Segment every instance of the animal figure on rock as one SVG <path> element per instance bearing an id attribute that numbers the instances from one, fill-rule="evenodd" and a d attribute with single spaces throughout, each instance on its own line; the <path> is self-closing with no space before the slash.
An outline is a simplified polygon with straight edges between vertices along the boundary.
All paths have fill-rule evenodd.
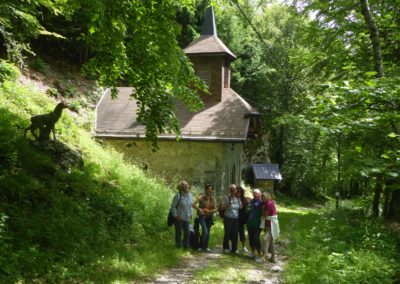
<path id="1" fill-rule="evenodd" d="M 56 140 L 55 130 L 54 130 L 56 122 L 58 121 L 61 116 L 63 109 L 69 107 L 66 102 L 59 102 L 55 108 L 52 112 L 46 114 L 36 115 L 31 117 L 31 125 L 24 130 L 24 137 L 26 137 L 27 130 L 31 130 L 30 131 L 37 141 L 45 141 L 50 139 L 50 134 L 52 131 L 54 140 Z M 34 130 L 39 129 L 39 135 L 36 134 Z"/>

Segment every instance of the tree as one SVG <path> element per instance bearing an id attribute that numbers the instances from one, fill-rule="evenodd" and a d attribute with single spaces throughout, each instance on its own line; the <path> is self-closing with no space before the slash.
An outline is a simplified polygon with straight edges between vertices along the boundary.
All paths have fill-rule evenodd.
<path id="1" fill-rule="evenodd" d="M 21 66 L 23 65 L 23 52 L 33 53 L 29 46 L 29 42 L 40 35 L 47 36 L 62 37 L 61 35 L 49 32 L 41 25 L 39 20 L 42 9 L 47 9 L 57 14 L 58 8 L 58 4 L 51 1 L 41 0 L 24 1 L 20 0 L 11 1 L 7 0 L 0 2 L 0 54 L 2 57 L 6 57 L 10 60 L 17 63 Z"/>
<path id="2" fill-rule="evenodd" d="M 380 188 L 378 177 L 382 174 L 382 183 L 393 174 L 393 160 L 397 152 L 396 138 L 398 134 L 398 118 L 390 113 L 398 107 L 393 93 L 397 93 L 397 80 L 398 60 L 396 55 L 398 39 L 395 28 L 399 24 L 396 1 L 373 1 L 370 15 L 365 14 L 360 2 L 340 0 L 336 1 L 302 1 L 302 5 L 291 7 L 294 9 L 271 5 L 270 1 L 236 1 L 256 28 L 250 30 L 248 20 L 244 18 L 240 10 L 223 7 L 224 15 L 223 20 L 230 23 L 223 26 L 233 28 L 223 31 L 239 58 L 233 66 L 233 87 L 261 111 L 265 130 L 270 139 L 270 159 L 281 165 L 284 173 L 284 186 L 292 192 L 310 191 L 323 194 L 340 189 L 344 195 L 363 192 L 370 194 L 374 188 Z M 386 64 L 387 78 L 376 80 L 371 77 L 378 75 L 377 60 L 371 60 L 377 53 L 368 38 L 373 38 L 376 44 L 376 32 L 368 28 L 371 20 L 384 29 L 381 48 L 382 59 Z M 372 18 L 373 14 L 380 17 Z"/>
<path id="3" fill-rule="evenodd" d="M 371 12 L 368 0 L 360 0 L 361 12 L 364 17 L 366 25 L 368 26 L 371 42 L 373 51 L 374 65 L 378 77 L 383 77 L 383 70 L 381 52 L 381 48 L 379 30 L 376 24 L 373 16 Z"/>
<path id="4" fill-rule="evenodd" d="M 307 88 L 318 78 L 308 77 L 310 68 L 308 63 L 314 59 L 302 42 L 302 32 L 308 24 L 306 18 L 298 15 L 293 8 L 277 5 L 271 5 L 265 1 L 248 1 L 240 2 L 232 1 L 237 4 L 225 8 L 222 19 L 225 23 L 222 37 L 230 42 L 229 46 L 236 52 L 238 59 L 233 65 L 233 88 L 245 97 L 261 114 L 265 134 L 269 139 L 269 157 L 271 162 L 279 164 L 285 177 L 282 184 L 287 192 L 300 193 L 305 187 L 310 191 L 321 191 L 322 184 L 330 179 L 322 178 L 316 169 L 322 164 L 330 168 L 330 163 L 323 162 L 325 154 L 312 156 L 316 149 L 320 151 L 326 148 L 318 140 L 318 134 L 312 125 L 299 124 L 300 120 L 296 116 L 300 115 L 307 107 Z"/>
<path id="5" fill-rule="evenodd" d="M 68 35 L 77 35 L 89 46 L 92 56 L 86 66 L 86 71 L 97 77 L 101 86 L 112 87 L 113 95 L 117 97 L 116 86 L 122 83 L 134 87 L 135 91 L 132 95 L 137 101 L 139 107 L 138 120 L 146 124 L 146 136 L 156 145 L 157 133 L 170 131 L 179 134 L 179 124 L 174 113 L 175 99 L 183 102 L 192 110 L 198 110 L 202 104 L 200 99 L 197 95 L 199 91 L 207 92 L 205 85 L 194 73 L 192 66 L 178 44 L 176 38 L 180 32 L 180 28 L 176 21 L 176 10 L 184 8 L 191 9 L 191 1 L 184 0 L 178 1 L 169 0 L 163 1 L 151 0 L 147 1 L 131 0 L 121 0 L 111 3 L 105 0 L 96 1 L 70 0 L 61 0 L 53 1 L 37 0 L 26 6 L 24 1 L 2 4 L 0 8 L 0 13 L 5 14 L 10 10 L 15 13 L 0 22 L 6 44 L 12 42 L 15 38 L 27 51 L 29 40 L 41 33 L 52 33 L 53 26 L 47 25 L 48 32 L 39 21 L 41 9 L 47 9 L 46 20 L 52 17 L 62 17 L 67 24 L 66 31 L 76 15 L 85 15 L 84 20 L 78 24 L 74 21 L 76 32 Z M 24 19 L 29 19 L 27 26 L 23 20 L 15 24 L 15 19 L 19 19 L 22 13 Z M 7 49 L 8 55 L 13 50 L 17 50 L 17 43 L 13 49 Z M 65 40 L 77 41 L 77 38 L 70 38 Z"/>
<path id="6" fill-rule="evenodd" d="M 111 6 L 108 1 L 90 1 L 70 0 L 70 7 L 78 6 L 74 10 L 84 9 L 90 14 L 88 32 L 85 36 L 86 42 L 91 46 L 94 56 L 89 62 L 89 69 L 99 76 L 99 80 L 102 85 L 112 87 L 113 93 L 116 97 L 115 87 L 122 81 L 133 87 L 136 91 L 131 95 L 137 100 L 139 108 L 138 120 L 146 124 L 146 135 L 156 146 L 157 133 L 170 131 L 179 134 L 179 125 L 174 112 L 174 103 L 176 99 L 188 105 L 191 110 L 198 110 L 201 106 L 201 102 L 197 94 L 201 90 L 205 90 L 205 84 L 196 77 L 192 67 L 182 50 L 178 45 L 176 38 L 180 30 L 175 18 L 177 9 L 176 5 L 190 8 L 189 1 L 144 1 L 121 0 Z"/>

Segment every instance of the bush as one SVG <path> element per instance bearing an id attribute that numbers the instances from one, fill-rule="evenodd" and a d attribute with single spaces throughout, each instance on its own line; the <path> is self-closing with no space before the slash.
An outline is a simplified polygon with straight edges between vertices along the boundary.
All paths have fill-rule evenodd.
<path id="1" fill-rule="evenodd" d="M 52 87 L 50 88 L 45 92 L 51 97 L 58 98 L 56 97 L 60 96 L 60 94 L 58 90 L 56 88 Z"/>
<path id="2" fill-rule="evenodd" d="M 16 120 L 15 116 L 6 109 L 4 108 L 0 108 L 0 178 L 9 172 L 13 171 L 17 163 L 17 157 L 18 153 L 16 145 L 18 144 L 17 137 L 15 129 L 11 123 Z"/>
<path id="3" fill-rule="evenodd" d="M 12 64 L 7 62 L 4 60 L 0 60 L 0 83 L 2 83 L 7 80 L 14 81 L 20 76 L 20 72 L 17 67 L 16 67 Z"/>
<path id="4" fill-rule="evenodd" d="M 44 74 L 47 74 L 49 69 L 49 67 L 47 63 L 42 59 L 39 57 L 38 57 L 32 62 L 31 66 L 34 70 L 38 71 Z"/>
<path id="5" fill-rule="evenodd" d="M 280 211 L 280 220 L 284 226 L 291 222 L 291 241 L 287 251 L 290 259 L 283 274 L 285 283 L 391 283 L 396 271 L 396 264 L 400 258 L 397 251 L 396 237 L 378 220 L 370 220 L 363 214 L 362 209 L 356 206 L 354 202 L 348 201 L 343 201 L 340 210 L 335 210 L 332 202 L 323 209 L 315 210 L 302 210 L 293 215 L 293 211 L 288 212 Z"/>

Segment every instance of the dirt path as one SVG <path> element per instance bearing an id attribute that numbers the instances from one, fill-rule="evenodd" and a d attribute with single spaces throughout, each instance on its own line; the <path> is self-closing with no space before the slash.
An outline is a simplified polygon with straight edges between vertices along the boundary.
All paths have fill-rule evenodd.
<path id="1" fill-rule="evenodd" d="M 153 279 L 148 280 L 144 283 L 204 283 L 233 283 L 259 283 L 270 284 L 281 283 L 280 279 L 286 257 L 281 255 L 277 255 L 277 263 L 273 264 L 268 262 L 258 264 L 246 254 L 241 253 L 239 256 L 229 256 L 222 253 L 222 248 L 218 247 L 209 253 L 199 253 L 195 252 L 188 255 L 183 258 L 180 266 L 166 271 L 162 274 L 157 276 Z M 195 274 L 199 271 L 206 269 L 211 266 L 214 266 L 213 270 L 220 265 L 222 261 L 227 261 L 226 257 L 234 259 L 234 264 L 229 269 L 230 276 L 240 273 L 240 278 L 233 279 L 226 276 L 223 272 L 219 279 L 205 280 L 197 279 Z M 221 268 L 222 270 L 226 270 L 226 263 L 224 264 L 225 268 Z M 277 246 L 277 250 L 279 251 L 279 246 Z"/>

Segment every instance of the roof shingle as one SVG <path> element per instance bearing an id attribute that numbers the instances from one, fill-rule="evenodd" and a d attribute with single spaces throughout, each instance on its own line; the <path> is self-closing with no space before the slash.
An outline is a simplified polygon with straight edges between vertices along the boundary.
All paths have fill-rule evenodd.
<path id="1" fill-rule="evenodd" d="M 195 113 L 188 110 L 188 108 L 178 103 L 176 105 L 176 114 L 181 127 L 181 140 L 214 140 L 237 141 L 245 141 L 247 137 L 249 122 L 249 117 L 245 118 L 246 114 L 252 113 L 254 111 L 248 103 L 235 92 L 231 89 L 224 89 L 221 102 L 214 104 L 206 104 L 204 108 L 200 111 Z M 135 101 L 131 96 L 133 88 L 127 87 L 119 87 L 118 99 L 111 99 L 111 91 L 107 90 L 98 104 L 96 111 L 96 119 L 94 133 L 94 137 L 135 138 L 141 138 L 145 137 L 145 125 L 138 123 L 136 119 L 136 115 L 138 108 Z M 176 139 L 175 134 L 164 133 L 159 135 L 159 139 Z"/>
<path id="2" fill-rule="evenodd" d="M 210 35 L 203 35 L 198 38 L 188 45 L 184 50 L 185 53 L 189 55 L 203 55 L 207 54 L 208 55 L 212 54 L 217 55 L 228 55 L 232 59 L 236 59 L 235 54 L 231 51 L 229 49 L 217 36 Z"/>

